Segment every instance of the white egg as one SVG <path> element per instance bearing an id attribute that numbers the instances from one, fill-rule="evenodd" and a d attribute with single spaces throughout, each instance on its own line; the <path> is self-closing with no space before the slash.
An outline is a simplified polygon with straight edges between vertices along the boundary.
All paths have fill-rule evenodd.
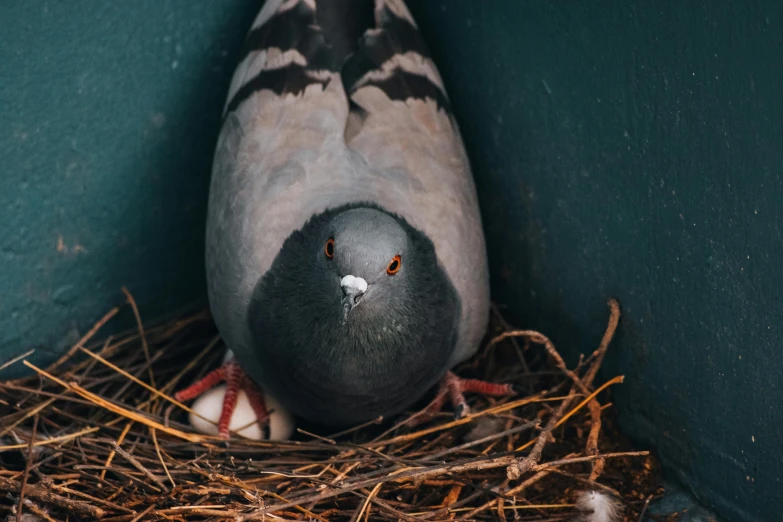
<path id="1" fill-rule="evenodd" d="M 223 401 L 226 389 L 225 384 L 216 387 L 200 396 L 190 408 L 202 417 L 190 413 L 189 418 L 191 426 L 198 432 L 209 435 L 218 435 L 217 423 L 221 414 Z M 254 440 L 265 440 L 264 433 L 260 428 L 255 414 L 244 391 L 240 390 L 236 406 L 229 426 L 230 430 L 246 438 Z M 295 422 L 293 416 L 275 399 L 268 395 L 264 395 L 265 404 L 270 413 L 269 425 L 270 441 L 288 440 L 294 432 Z"/>

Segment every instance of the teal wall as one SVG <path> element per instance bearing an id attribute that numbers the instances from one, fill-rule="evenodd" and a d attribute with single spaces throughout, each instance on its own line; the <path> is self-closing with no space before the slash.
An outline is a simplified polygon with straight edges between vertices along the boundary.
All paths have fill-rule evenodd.
<path id="1" fill-rule="evenodd" d="M 620 298 L 625 315 L 606 374 L 625 373 L 626 383 L 614 391 L 623 426 L 630 435 L 658 449 L 668 466 L 699 498 L 733 521 L 778 520 L 782 496 L 783 393 L 779 379 L 783 365 L 779 341 L 783 336 L 781 212 L 783 200 L 783 3 L 770 0 L 690 2 L 659 0 L 522 1 L 431 0 L 410 3 L 435 54 L 454 103 L 477 178 L 491 252 L 495 300 L 509 304 L 516 324 L 543 330 L 573 355 L 593 349 L 605 326 L 607 296 Z M 3 358 L 37 346 L 39 357 L 61 349 L 121 298 L 120 285 L 129 286 L 149 320 L 188 304 L 204 302 L 202 239 L 208 175 L 224 95 L 242 38 L 259 4 L 253 1 L 15 2 L 0 3 L 0 284 L 0 352 Z"/>
<path id="2" fill-rule="evenodd" d="M 495 298 L 512 306 L 516 323 L 544 331 L 573 354 L 591 352 L 605 327 L 607 295 L 620 298 L 625 316 L 605 374 L 625 373 L 626 383 L 614 391 L 625 431 L 658 449 L 668 465 L 705 501 L 734 521 L 779 520 L 783 498 L 783 345 L 783 241 L 783 2 L 762 0 L 691 2 L 669 0 L 521 1 L 442 0 L 417 3 L 414 9 L 434 51 L 460 119 L 481 196 L 493 269 Z"/>
<path id="3" fill-rule="evenodd" d="M 249 1 L 223 0 L 218 3 L 175 1 L 98 2 L 94 1 L 47 2 L 14 0 L 0 3 L 0 257 L 0 351 L 12 355 L 34 347 L 41 358 L 69 343 L 122 298 L 120 287 L 125 284 L 138 299 L 146 317 L 152 318 L 203 297 L 203 225 L 211 160 L 229 75 L 249 22 L 258 7 Z"/>

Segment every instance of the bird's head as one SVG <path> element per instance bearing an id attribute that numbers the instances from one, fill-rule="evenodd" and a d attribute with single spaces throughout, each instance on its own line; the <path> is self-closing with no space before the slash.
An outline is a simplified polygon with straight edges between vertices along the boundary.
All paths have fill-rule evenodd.
<path id="1" fill-rule="evenodd" d="M 315 217 L 286 240 L 272 266 L 256 287 L 250 309 L 249 320 L 258 367 L 256 379 L 294 412 L 311 420 L 337 424 L 361 421 L 398 412 L 420 397 L 443 373 L 456 342 L 459 305 L 455 290 L 438 261 L 432 241 L 401 218 L 372 206 L 350 206 L 329 211 Z"/>
<path id="2" fill-rule="evenodd" d="M 390 215 L 374 209 L 358 208 L 343 211 L 333 219 L 328 228 L 329 236 L 324 243 L 324 260 L 321 264 L 323 276 L 327 283 L 339 281 L 341 324 L 344 329 L 356 328 L 374 321 L 384 322 L 383 316 L 396 316 L 395 309 L 406 310 L 406 300 L 418 298 L 414 285 L 416 264 L 408 268 L 408 262 L 423 264 L 411 251 L 408 234 L 399 221 Z M 332 284 L 328 290 L 333 297 L 338 293 Z M 419 270 L 432 268 L 424 265 Z"/>

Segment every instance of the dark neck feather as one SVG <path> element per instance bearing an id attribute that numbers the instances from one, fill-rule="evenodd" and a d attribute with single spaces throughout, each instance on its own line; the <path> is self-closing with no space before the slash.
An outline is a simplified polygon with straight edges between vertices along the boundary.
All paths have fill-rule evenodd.
<path id="1" fill-rule="evenodd" d="M 413 247 L 408 255 L 417 270 L 410 272 L 413 287 L 422 291 L 397 293 L 387 313 L 364 318 L 359 315 L 347 326 L 341 324 L 339 282 L 335 288 L 309 263 L 300 261 L 320 251 L 321 230 L 338 213 L 349 208 L 372 205 L 353 205 L 328 211 L 311 219 L 300 231 L 295 232 L 287 239 L 273 265 L 257 284 L 250 306 L 248 320 L 258 366 L 245 368 L 260 384 L 296 414 L 317 422 L 333 424 L 346 424 L 398 413 L 416 400 L 442 376 L 456 343 L 457 322 L 460 312 L 456 291 L 437 261 L 433 245 L 424 235 L 397 217 L 408 233 Z"/>

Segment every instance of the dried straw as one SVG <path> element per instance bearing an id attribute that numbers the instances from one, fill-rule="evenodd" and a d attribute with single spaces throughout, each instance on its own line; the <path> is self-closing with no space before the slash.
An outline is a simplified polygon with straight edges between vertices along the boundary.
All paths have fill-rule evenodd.
<path id="1" fill-rule="evenodd" d="M 119 311 L 113 308 L 65 356 L 45 370 L 22 360 L 34 375 L 0 384 L 0 491 L 4 493 L 0 505 L 12 519 L 73 520 L 139 521 L 144 520 L 351 520 L 519 520 L 523 521 L 568 520 L 574 517 L 574 494 L 584 488 L 601 488 L 623 499 L 627 520 L 635 520 L 650 500 L 659 494 L 656 464 L 646 451 L 634 451 L 613 426 L 611 410 L 598 402 L 622 377 L 615 377 L 596 389 L 592 385 L 619 321 L 619 306 L 611 300 L 609 328 L 595 353 L 570 370 L 551 341 L 539 332 L 509 329 L 502 317 L 495 316 L 486 349 L 457 373 L 529 386 L 530 395 L 496 399 L 470 397 L 472 415 L 456 421 L 447 413 L 415 428 L 410 412 L 396 423 L 376 421 L 333 435 L 301 429 L 294 440 L 276 443 L 245 440 L 236 435 L 228 442 L 193 432 L 185 422 L 188 408 L 170 395 L 221 362 L 222 351 L 209 315 L 204 313 L 145 328 L 132 295 L 124 291 L 138 325 L 136 330 L 96 343 L 95 336 Z"/>

